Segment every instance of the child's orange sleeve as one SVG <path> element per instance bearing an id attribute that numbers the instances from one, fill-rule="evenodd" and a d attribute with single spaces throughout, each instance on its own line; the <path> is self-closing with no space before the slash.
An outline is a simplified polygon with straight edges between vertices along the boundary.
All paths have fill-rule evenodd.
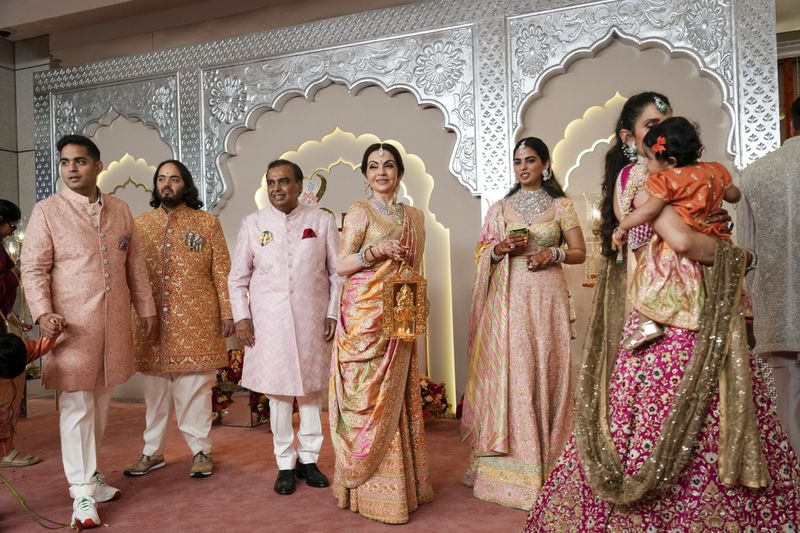
<path id="1" fill-rule="evenodd" d="M 57 340 L 42 336 L 38 340 L 23 339 L 26 346 L 27 354 L 27 364 L 51 351 Z"/>

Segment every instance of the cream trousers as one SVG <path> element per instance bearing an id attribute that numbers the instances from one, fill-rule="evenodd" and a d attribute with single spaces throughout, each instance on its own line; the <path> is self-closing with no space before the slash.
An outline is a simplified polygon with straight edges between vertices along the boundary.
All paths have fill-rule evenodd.
<path id="1" fill-rule="evenodd" d="M 274 451 L 279 470 L 289 470 L 294 468 L 297 458 L 305 464 L 316 463 L 318 459 L 323 440 L 322 428 L 320 415 L 322 398 L 322 390 L 305 396 L 297 396 L 300 424 L 298 435 L 299 447 L 294 449 L 293 410 L 293 397 L 268 395 L 270 410 L 270 427 L 273 434 Z"/>

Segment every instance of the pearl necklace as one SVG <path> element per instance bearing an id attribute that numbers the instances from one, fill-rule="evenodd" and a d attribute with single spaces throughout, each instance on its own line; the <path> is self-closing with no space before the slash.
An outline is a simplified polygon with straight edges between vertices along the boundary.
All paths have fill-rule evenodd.
<path id="1" fill-rule="evenodd" d="M 375 208 L 382 214 L 388 217 L 394 217 L 399 224 L 402 221 L 404 212 L 401 201 L 393 204 L 387 204 L 378 199 L 373 195 L 371 199 Z"/>
<path id="2" fill-rule="evenodd" d="M 553 203 L 553 199 L 542 187 L 532 191 L 521 189 L 509 198 L 509 202 L 511 206 L 523 219 L 526 225 L 530 226 L 535 218 L 547 211 Z"/>

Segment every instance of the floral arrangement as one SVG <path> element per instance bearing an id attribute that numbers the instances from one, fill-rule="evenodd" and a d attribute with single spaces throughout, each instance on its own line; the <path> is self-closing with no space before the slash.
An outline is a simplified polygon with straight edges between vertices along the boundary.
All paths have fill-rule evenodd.
<path id="1" fill-rule="evenodd" d="M 218 382 L 223 382 L 238 385 L 241 380 L 244 354 L 242 350 L 235 349 L 228 351 L 228 366 L 218 369 L 217 374 L 217 378 Z"/>
<path id="2" fill-rule="evenodd" d="M 218 415 L 224 410 L 228 408 L 233 402 L 232 393 L 222 389 L 219 382 L 212 387 L 212 412 Z"/>
<path id="3" fill-rule="evenodd" d="M 249 400 L 249 404 L 251 412 L 256 417 L 256 421 L 259 422 L 267 420 L 270 418 L 270 411 L 268 397 L 264 394 L 258 393 L 254 391 L 250 391 Z"/>
<path id="4" fill-rule="evenodd" d="M 432 416 L 437 417 L 442 417 L 446 416 L 448 408 L 445 384 L 436 383 L 432 382 L 428 376 L 422 376 L 420 379 L 420 387 L 422 402 L 422 406 L 423 416 L 427 418 Z"/>

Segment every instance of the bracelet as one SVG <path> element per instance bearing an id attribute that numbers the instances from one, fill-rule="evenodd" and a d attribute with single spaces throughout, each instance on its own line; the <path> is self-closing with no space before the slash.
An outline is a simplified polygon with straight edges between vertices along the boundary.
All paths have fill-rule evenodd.
<path id="1" fill-rule="evenodd" d="M 747 274 L 756 269 L 758 264 L 758 256 L 755 251 L 751 249 L 747 249 L 746 251 L 750 253 L 752 257 L 750 264 L 747 267 L 746 265 L 745 274 Z"/>
<path id="2" fill-rule="evenodd" d="M 370 246 L 363 250 L 358 252 L 357 257 L 358 260 L 361 265 L 365 268 L 369 268 L 373 266 L 375 262 L 371 263 L 366 259 L 365 255 L 368 250 L 370 250 L 371 246 Z"/>
<path id="3" fill-rule="evenodd" d="M 490 252 L 491 256 L 491 260 L 493 263 L 497 263 L 501 261 L 503 259 L 503 255 L 497 255 L 494 250 L 494 247 L 492 247 Z"/>
<path id="4" fill-rule="evenodd" d="M 551 263 L 556 264 L 562 263 L 565 259 L 566 255 L 565 251 L 561 248 L 557 247 L 550 247 L 549 250 L 551 254 Z"/>

